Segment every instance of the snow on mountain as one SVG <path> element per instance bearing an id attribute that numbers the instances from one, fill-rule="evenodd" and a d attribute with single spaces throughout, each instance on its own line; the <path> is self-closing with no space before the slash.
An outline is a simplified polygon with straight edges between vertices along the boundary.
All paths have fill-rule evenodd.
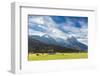
<path id="1" fill-rule="evenodd" d="M 73 36 L 68 38 L 65 40 L 61 38 L 57 38 L 56 40 L 47 34 L 46 34 L 42 36 L 38 36 L 36 35 L 32 36 L 32 38 L 40 41 L 41 42 L 46 43 L 44 44 L 49 44 L 58 45 L 63 47 L 76 49 L 81 50 L 87 50 L 87 46 L 81 43 L 74 37 Z"/>

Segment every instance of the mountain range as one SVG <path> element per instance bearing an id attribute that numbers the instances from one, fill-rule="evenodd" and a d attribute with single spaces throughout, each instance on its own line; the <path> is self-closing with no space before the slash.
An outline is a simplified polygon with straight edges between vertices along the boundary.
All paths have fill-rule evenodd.
<path id="1" fill-rule="evenodd" d="M 36 46 L 37 47 L 39 46 L 40 47 L 42 48 L 47 47 L 48 44 L 48 47 L 54 46 L 55 48 L 55 46 L 59 48 L 69 49 L 67 48 L 77 50 L 87 51 L 88 47 L 84 44 L 80 43 L 76 38 L 72 36 L 72 37 L 67 38 L 67 40 L 61 39 L 59 38 L 55 40 L 55 39 L 48 35 L 39 36 L 35 35 L 33 36 L 29 36 L 29 40 L 27 41 L 29 41 L 29 45 L 32 49 L 32 47 L 36 48 L 34 46 Z M 35 45 L 37 44 L 39 45 L 37 46 Z M 33 42 L 37 42 L 35 43 Z M 53 47 L 52 49 L 54 49 Z"/>

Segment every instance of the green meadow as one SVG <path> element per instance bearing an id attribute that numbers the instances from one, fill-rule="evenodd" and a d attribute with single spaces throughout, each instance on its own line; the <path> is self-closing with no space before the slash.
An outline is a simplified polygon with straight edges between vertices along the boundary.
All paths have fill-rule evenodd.
<path id="1" fill-rule="evenodd" d="M 28 58 L 29 61 L 33 61 L 46 60 L 51 60 L 64 59 L 75 59 L 88 58 L 88 53 L 58 53 L 54 54 L 42 53 L 33 53 L 35 54 L 29 53 Z"/>

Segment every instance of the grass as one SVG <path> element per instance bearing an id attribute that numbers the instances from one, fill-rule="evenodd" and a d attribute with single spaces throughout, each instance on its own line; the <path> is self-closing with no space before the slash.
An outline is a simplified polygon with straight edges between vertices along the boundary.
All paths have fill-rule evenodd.
<path id="1" fill-rule="evenodd" d="M 45 53 L 42 55 L 41 53 L 37 53 L 40 55 L 38 56 L 35 54 L 33 54 L 29 53 L 28 58 L 29 61 L 33 61 L 36 60 L 34 61 L 41 60 L 50 60 L 63 59 L 77 59 L 84 58 L 88 58 L 88 53 L 58 53 L 50 55 L 50 54 Z"/>

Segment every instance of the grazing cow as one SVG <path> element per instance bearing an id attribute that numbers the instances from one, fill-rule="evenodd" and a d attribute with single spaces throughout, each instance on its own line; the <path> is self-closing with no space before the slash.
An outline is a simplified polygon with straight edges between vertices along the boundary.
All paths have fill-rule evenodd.
<path id="1" fill-rule="evenodd" d="M 64 54 L 65 53 L 61 54 L 64 55 Z"/>
<path id="2" fill-rule="evenodd" d="M 37 54 L 35 55 L 39 56 L 41 55 Z"/>

